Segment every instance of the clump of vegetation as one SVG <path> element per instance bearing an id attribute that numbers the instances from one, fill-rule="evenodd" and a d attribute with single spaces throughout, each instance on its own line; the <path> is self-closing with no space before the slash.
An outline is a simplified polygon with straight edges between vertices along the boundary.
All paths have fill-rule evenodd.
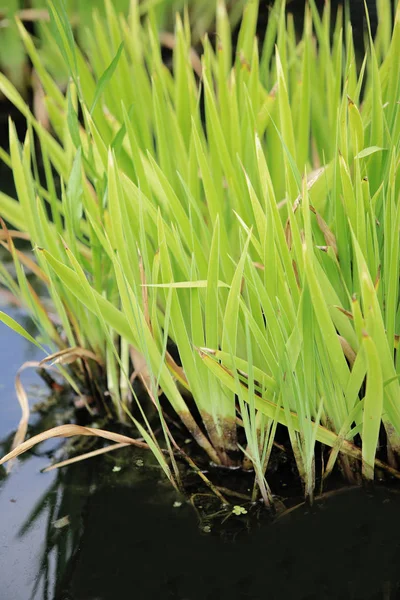
<path id="1" fill-rule="evenodd" d="M 40 61 L 33 41 L 21 25 L 21 36 L 44 89 L 52 134 L 37 121 L 10 82 L 1 75 L 0 89 L 27 118 L 28 131 L 22 148 L 10 124 L 10 155 L 1 155 L 13 171 L 18 201 L 0 193 L 0 214 L 11 225 L 1 234 L 14 259 L 17 282 L 1 267 L 0 280 L 27 306 L 41 333 L 40 342 L 56 352 L 58 362 L 80 359 L 68 376 L 78 391 L 86 374 L 93 381 L 105 372 L 107 396 L 99 390 L 116 419 L 133 422 L 175 486 L 179 484 L 174 431 L 166 420 L 160 394 L 215 465 L 255 470 L 255 492 L 270 506 L 274 500 L 268 482 L 268 466 L 278 425 L 285 426 L 306 498 L 314 494 L 316 443 L 322 446 L 322 477 L 327 477 L 338 460 L 349 478 L 358 470 L 366 481 L 373 480 L 376 464 L 395 475 L 400 449 L 399 315 L 400 135 L 400 7 L 392 25 L 390 2 L 380 2 L 381 17 L 375 41 L 370 34 L 367 55 L 357 67 L 349 17 L 340 10 L 333 25 L 328 2 L 321 17 L 313 0 L 306 5 L 303 35 L 299 40 L 282 1 L 275 2 L 261 49 L 255 36 L 259 2 L 246 3 L 233 64 L 231 30 L 224 2 L 217 0 L 216 47 L 204 36 L 202 59 L 192 50 L 187 14 L 176 19 L 172 71 L 163 62 L 157 22 L 151 9 L 143 25 L 137 0 L 131 3 L 128 19 L 115 14 L 111 2 L 106 2 L 107 19 L 94 22 L 85 56 L 76 45 L 62 2 L 50 3 L 54 43 L 60 49 L 71 76 L 66 94 L 62 94 Z M 31 270 L 46 284 L 51 301 L 51 311 L 32 290 L 25 271 Z M 35 262 L 13 244 L 23 231 L 31 241 Z M 147 401 L 136 396 L 131 377 L 140 377 L 147 391 Z M 37 174 L 36 139 L 44 165 L 45 182 Z M 73 435 L 78 430 L 69 424 L 46 435 Z M 36 436 L 15 449 L 4 461 L 40 441 Z M 117 439 L 107 432 L 82 427 L 80 433 Z M 147 416 L 145 403 L 155 405 L 158 425 Z M 22 328 L 3 315 L 2 319 L 26 336 Z M 154 434 L 160 423 L 164 441 Z"/>
<path id="2" fill-rule="evenodd" d="M 63 84 L 68 75 L 68 71 L 58 52 L 54 52 L 54 46 L 47 25 L 50 18 L 46 0 L 3 0 L 0 7 L 0 67 L 21 93 L 26 91 L 29 70 L 26 50 L 18 30 L 18 21 L 22 22 L 33 31 L 36 38 L 40 41 L 38 48 L 41 60 L 58 84 Z M 190 21 L 192 43 L 197 44 L 206 31 L 213 26 L 215 18 L 215 3 L 207 0 L 139 0 L 138 9 L 141 19 L 145 18 L 150 9 L 159 29 L 165 34 L 161 41 L 167 48 L 172 37 L 168 33 L 174 26 L 174 17 L 176 12 L 181 11 L 186 7 Z M 65 0 L 65 8 L 70 23 L 81 47 L 86 48 L 87 40 L 87 30 L 93 29 L 93 24 L 100 19 L 104 21 L 106 14 L 104 3 L 97 0 L 87 0 L 80 2 L 73 0 Z M 245 0 L 228 0 L 227 5 L 232 26 L 238 24 Z M 115 11 L 127 15 L 129 11 L 130 0 L 113 0 L 112 5 Z M 36 84 L 34 79 L 34 90 Z"/>

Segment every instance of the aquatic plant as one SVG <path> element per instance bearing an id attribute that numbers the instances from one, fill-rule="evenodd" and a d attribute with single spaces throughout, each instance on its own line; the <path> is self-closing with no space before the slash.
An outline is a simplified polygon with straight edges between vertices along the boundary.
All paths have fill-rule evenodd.
<path id="1" fill-rule="evenodd" d="M 22 0 L 3 0 L 0 7 L 0 66 L 19 91 L 26 91 L 29 70 L 26 51 L 18 31 L 18 27 L 15 16 L 34 32 L 35 37 L 40 40 L 38 48 L 43 63 L 58 83 L 63 83 L 68 74 L 58 52 L 53 53 L 54 48 L 46 25 L 49 19 L 46 0 L 36 0 L 29 2 Z M 163 42 L 167 47 L 171 37 L 166 33 L 173 29 L 175 12 L 182 11 L 186 5 L 191 25 L 191 41 L 197 43 L 208 29 L 213 26 L 215 18 L 215 3 L 208 0 L 140 0 L 137 6 L 142 20 L 146 15 L 150 8 L 160 31 L 164 32 Z M 94 21 L 105 18 L 104 3 L 93 0 L 78 3 L 74 0 L 65 0 L 65 8 L 77 39 L 82 48 L 86 47 L 86 31 L 92 27 Z M 227 4 L 232 25 L 237 25 L 245 0 L 229 0 Z M 114 0 L 112 4 L 117 13 L 128 15 L 130 0 Z M 36 81 L 33 80 L 34 91 L 36 91 Z"/>
<path id="2" fill-rule="evenodd" d="M 321 448 L 321 476 L 328 477 L 338 459 L 347 478 L 360 471 L 366 481 L 373 480 L 376 465 L 395 475 L 400 450 L 399 303 L 400 70 L 400 6 L 392 25 L 390 2 L 379 2 L 381 17 L 375 40 L 369 35 L 367 56 L 357 64 L 348 13 L 339 10 L 333 24 L 328 2 L 321 17 L 313 0 L 305 8 L 304 30 L 299 40 L 282 1 L 275 2 L 261 49 L 255 36 L 259 2 L 247 2 L 233 60 L 230 24 L 223 0 L 218 0 L 215 45 L 205 35 L 201 59 L 191 47 L 188 15 L 176 19 L 171 70 L 163 62 L 157 23 L 151 9 L 143 25 L 137 0 L 131 3 L 128 19 L 115 14 L 111 2 L 106 2 L 107 20 L 97 19 L 88 35 L 87 56 L 77 47 L 61 1 L 49 2 L 54 43 L 60 50 L 71 75 L 66 93 L 62 93 L 41 63 L 34 42 L 20 23 L 18 28 L 43 87 L 52 131 L 45 130 L 5 76 L 0 76 L 0 89 L 27 118 L 28 130 L 22 147 L 10 123 L 10 154 L 0 154 L 13 171 L 18 201 L 0 193 L 0 214 L 4 220 L 2 238 L 15 259 L 16 281 L 1 267 L 1 282 L 23 301 L 41 331 L 40 343 L 53 350 L 56 363 L 78 362 L 66 374 L 79 392 L 85 377 L 117 419 L 132 421 L 174 485 L 180 484 L 176 458 L 180 453 L 172 424 L 164 415 L 171 408 L 213 464 L 255 470 L 254 499 L 260 494 L 268 506 L 273 502 L 267 472 L 278 426 L 285 427 L 306 497 L 314 493 L 316 445 Z M 130 437 L 67 424 L 20 444 L 4 461 L 50 435 L 98 435 L 128 445 Z M 46 284 L 52 308 L 34 292 L 25 272 L 30 270 Z M 22 233 L 31 243 L 35 260 L 13 244 Z M 146 410 L 147 403 L 155 407 L 164 437 L 154 434 L 157 426 Z M 147 401 L 135 394 L 132 378 L 140 378 L 147 392 Z M 46 178 L 38 176 L 37 140 Z M 102 372 L 106 377 L 105 390 L 95 382 Z M 2 319 L 24 335 L 22 328 L 3 315 Z"/>

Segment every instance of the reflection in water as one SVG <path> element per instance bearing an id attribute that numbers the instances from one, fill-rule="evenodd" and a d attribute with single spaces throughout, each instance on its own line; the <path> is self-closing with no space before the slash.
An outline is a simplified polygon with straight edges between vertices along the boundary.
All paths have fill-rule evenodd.
<path id="1" fill-rule="evenodd" d="M 202 532 L 192 509 L 188 504 L 176 505 L 177 496 L 168 485 L 159 480 L 160 472 L 152 466 L 137 466 L 139 456 L 146 462 L 150 458 L 145 454 L 131 456 L 125 451 L 125 457 L 108 455 L 52 474 L 38 474 L 38 468 L 44 467 L 45 458 L 31 457 L 6 480 L 0 490 L 0 512 L 11 516 L 2 530 L 2 542 L 8 548 L 0 562 L 1 600 L 114 600 L 119 598 L 196 600 L 327 599 L 394 599 L 400 597 L 400 496 L 398 491 L 378 489 L 373 494 L 360 489 L 346 490 L 317 503 L 312 509 L 300 508 L 283 517 L 271 526 L 263 525 L 229 543 L 211 533 Z M 117 463 L 122 466 L 121 472 L 114 468 Z"/>
<path id="2" fill-rule="evenodd" d="M 361 490 L 340 494 L 310 511 L 299 510 L 272 526 L 263 527 L 230 543 L 208 534 L 200 534 L 193 514 L 186 507 L 182 513 L 165 504 L 150 505 L 145 501 L 144 492 L 151 493 L 151 487 L 140 489 L 101 489 L 90 498 L 80 550 L 64 588 L 67 598 L 77 600 L 111 600 L 117 598 L 209 600 L 314 599 L 393 599 L 399 597 L 399 519 L 400 499 L 398 495 L 386 492 L 368 496 Z"/>
<path id="3" fill-rule="evenodd" d="M 87 497 L 82 492 L 76 493 L 83 478 L 81 490 L 87 489 L 88 470 L 75 471 L 73 486 L 71 480 L 71 474 L 67 471 L 42 475 L 39 470 L 48 465 L 50 456 L 61 444 L 60 440 L 47 443 L 22 456 L 14 466 L 11 475 L 7 477 L 4 467 L 0 468 L 0 600 L 45 600 L 51 600 L 54 596 L 55 584 L 70 557 L 71 549 L 76 547 L 79 535 L 77 518 L 71 520 L 71 526 L 63 531 L 54 529 L 53 524 L 64 511 L 80 511 L 82 507 L 79 499 Z M 0 371 L 1 375 L 0 432 L 0 454 L 4 455 L 10 448 L 16 426 L 21 416 L 14 387 L 14 378 L 18 368 L 27 360 L 40 360 L 44 355 L 30 344 L 0 323 Z M 29 435 L 33 435 L 52 425 L 57 412 L 52 415 L 32 414 Z M 41 381 L 32 369 L 23 374 L 23 383 L 30 393 L 35 385 L 37 390 Z M 8 313 L 21 324 L 25 315 L 21 310 L 7 309 Z M 41 397 L 45 391 L 41 382 Z"/>
<path id="4" fill-rule="evenodd" d="M 4 469 L 0 466 L 0 515 L 7 515 L 7 519 L 2 519 L 0 553 L 0 600 L 68 600 L 80 596 L 79 590 L 70 595 L 70 588 L 82 566 L 81 556 L 82 540 L 93 548 L 93 563 L 110 574 L 110 582 L 113 587 L 114 562 L 106 565 L 102 559 L 104 544 L 119 548 L 120 552 L 124 553 L 124 540 L 118 538 L 121 532 L 118 528 L 116 538 L 101 517 L 93 532 L 91 511 L 103 494 L 112 490 L 123 498 L 132 493 L 128 513 L 122 511 L 120 525 L 125 524 L 133 510 L 143 517 L 143 504 L 147 507 L 148 515 L 156 516 L 155 525 L 160 515 L 158 507 L 167 521 L 177 497 L 167 482 L 157 484 L 162 473 L 150 455 L 140 450 L 127 451 L 123 460 L 122 454 L 105 456 L 60 470 L 44 474 L 39 471 L 49 464 L 48 456 L 56 449 L 54 442 L 51 449 L 46 441 L 47 451 L 40 456 L 27 453 L 6 478 Z M 115 509 L 106 502 L 102 509 L 107 520 L 107 514 Z M 186 508 L 196 532 L 196 526 L 191 509 Z M 101 543 L 91 536 L 100 533 Z M 120 505 L 116 510 L 124 510 L 128 507 Z M 89 521 L 90 525 L 86 536 L 86 525 Z M 132 492 L 139 489 L 137 496 Z M 3 440 L 0 445 L 6 447 Z"/>
<path id="5" fill-rule="evenodd" d="M 395 490 L 378 489 L 373 493 L 358 489 L 337 494 L 316 503 L 312 509 L 298 508 L 272 525 L 262 525 L 228 542 L 216 534 L 203 532 L 189 504 L 177 502 L 177 495 L 165 481 L 150 454 L 138 450 L 126 449 L 46 474 L 40 473 L 64 442 L 52 440 L 22 456 L 8 477 L 0 466 L 0 600 L 118 600 L 123 598 L 139 600 L 230 600 L 351 599 L 356 600 L 377 599 L 392 600 L 400 597 L 400 494 Z M 23 362 L 26 342 L 4 327 L 0 331 L 2 401 L 0 405 L 0 453 L 9 450 L 12 438 L 11 429 L 19 421 L 19 409 L 13 386 L 13 378 L 17 367 Z M 53 424 L 52 419 L 64 418 L 58 406 L 45 415 L 32 415 L 29 436 Z M 25 384 L 36 382 L 34 373 L 27 372 Z"/>
<path id="6" fill-rule="evenodd" d="M 22 539 L 43 519 L 41 527 L 43 534 L 43 541 L 38 548 L 37 559 L 37 571 L 30 598 L 34 600 L 53 600 L 56 596 L 57 583 L 62 580 L 67 567 L 75 551 L 79 546 L 79 542 L 82 532 L 82 519 L 90 483 L 91 469 L 85 468 L 79 469 L 58 471 L 51 484 L 39 499 L 18 531 L 18 537 Z"/>

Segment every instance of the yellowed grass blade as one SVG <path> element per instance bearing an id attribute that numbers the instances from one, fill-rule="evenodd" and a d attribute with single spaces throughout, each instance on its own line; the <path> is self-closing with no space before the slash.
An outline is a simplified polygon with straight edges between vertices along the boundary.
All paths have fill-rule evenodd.
<path id="1" fill-rule="evenodd" d="M 27 394 L 21 381 L 21 375 L 24 370 L 28 368 L 40 368 L 59 373 L 59 371 L 47 363 L 58 364 L 69 364 L 80 358 L 90 358 L 101 364 L 101 362 L 95 354 L 82 348 L 76 347 L 62 350 L 46 357 L 41 361 L 30 361 L 26 362 L 18 369 L 15 380 L 15 388 L 18 401 L 20 405 L 22 414 L 12 445 L 12 451 L 24 441 L 27 431 L 30 413 L 29 402 Z M 14 461 L 11 461 L 7 468 L 7 472 L 10 472 Z"/>
<path id="2" fill-rule="evenodd" d="M 22 307 L 23 305 L 22 301 L 17 297 L 10 291 L 6 289 L 0 289 L 0 303 L 2 303 L 18 307 Z"/>
<path id="3" fill-rule="evenodd" d="M 36 263 L 28 256 L 22 252 L 14 248 L 13 247 L 13 251 L 16 255 L 21 263 L 29 269 L 33 273 L 42 281 L 47 284 L 48 282 L 48 278 Z M 4 241 L 0 240 L 0 244 L 6 249 L 11 252 L 9 245 Z M 11 241 L 11 236 L 7 239 Z"/>
<path id="4" fill-rule="evenodd" d="M 72 363 L 78 359 L 83 359 L 85 358 L 93 360 L 99 364 L 103 364 L 101 360 L 97 355 L 90 351 L 80 347 L 73 347 L 71 348 L 67 348 L 56 352 L 46 357 L 40 362 L 39 366 L 41 367 L 47 365 L 48 363 L 55 364 L 61 364 L 63 365 Z"/>
<path id="5" fill-rule="evenodd" d="M 20 239 L 28 241 L 30 240 L 30 235 L 26 232 L 24 232 L 16 230 L 10 230 L 6 231 L 2 230 L 4 231 L 0 231 L 0 240 L 7 240 L 9 236 L 14 239 Z"/>
<path id="6" fill-rule="evenodd" d="M 15 379 L 15 387 L 17 398 L 21 408 L 21 413 L 22 413 L 20 421 L 12 443 L 12 451 L 21 444 L 25 438 L 27 430 L 30 413 L 29 400 L 21 380 L 21 375 L 24 370 L 28 368 L 38 368 L 41 364 L 37 361 L 26 361 L 18 370 Z M 8 464 L 7 472 L 10 472 L 12 467 L 13 461 Z M 46 369 L 55 371 L 57 370 L 47 366 Z"/>
<path id="7" fill-rule="evenodd" d="M 314 207 L 310 205 L 310 209 L 314 214 L 316 218 L 318 226 L 323 234 L 327 246 L 332 248 L 337 259 L 338 257 L 338 251 L 336 238 L 321 215 L 318 213 Z"/>
<path id="8" fill-rule="evenodd" d="M 49 439 L 58 438 L 66 438 L 78 435 L 92 437 L 98 437 L 122 444 L 131 445 L 142 448 L 149 449 L 146 443 L 124 435 L 104 430 L 80 426 L 72 424 L 67 424 L 52 428 L 33 437 L 20 444 L 1 459 L 0 460 L 0 465 L 17 457 L 32 448 L 33 446 Z"/>

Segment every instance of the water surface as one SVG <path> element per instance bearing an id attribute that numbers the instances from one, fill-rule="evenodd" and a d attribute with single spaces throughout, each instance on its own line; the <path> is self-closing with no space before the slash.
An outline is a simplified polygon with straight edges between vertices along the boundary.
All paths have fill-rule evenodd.
<path id="1" fill-rule="evenodd" d="M 346 599 L 400 599 L 400 491 L 379 489 L 373 493 L 358 489 L 343 491 L 315 504 L 311 510 L 301 506 L 272 525 L 263 524 L 235 537 L 217 535 L 213 530 L 205 532 L 192 508 L 171 489 L 148 454 L 129 450 L 123 455 L 115 453 L 58 471 L 44 474 L 39 471 L 49 464 L 51 454 L 60 442 L 46 442 L 18 462 L 8 477 L 0 470 L 0 600 L 116 600 L 121 598 L 140 600 L 173 599 L 177 600 Z M 0 324 L 0 371 L 1 375 L 0 442 L 2 452 L 6 451 L 20 415 L 13 382 L 16 370 L 24 360 L 41 358 L 41 353 Z M 40 381 L 32 370 L 23 375 L 24 384 L 34 397 Z M 41 426 L 36 415 L 32 415 L 32 431 Z M 13 310 L 12 315 L 18 320 L 24 319 L 22 312 Z"/>

